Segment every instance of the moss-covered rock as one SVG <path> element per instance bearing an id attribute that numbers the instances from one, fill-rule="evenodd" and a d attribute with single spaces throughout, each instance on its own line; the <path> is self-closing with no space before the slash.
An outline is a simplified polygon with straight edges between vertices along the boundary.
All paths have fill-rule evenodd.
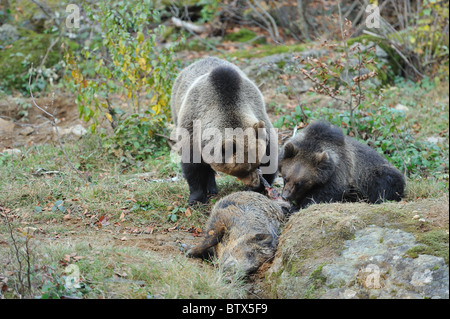
<path id="1" fill-rule="evenodd" d="M 224 40 L 235 42 L 239 42 L 241 43 L 248 42 L 254 39 L 253 43 L 262 44 L 266 43 L 266 39 L 263 37 L 256 39 L 257 35 L 256 33 L 250 30 L 245 28 L 242 28 L 238 30 L 240 31 L 230 33 L 225 35 Z"/>
<path id="2" fill-rule="evenodd" d="M 407 203 L 386 203 L 378 205 L 371 205 L 362 203 L 342 204 L 326 204 L 314 205 L 291 216 L 280 237 L 277 253 L 271 268 L 266 275 L 271 297 L 283 298 L 430 298 L 435 297 L 448 298 L 448 200 L 427 199 L 422 201 Z"/>

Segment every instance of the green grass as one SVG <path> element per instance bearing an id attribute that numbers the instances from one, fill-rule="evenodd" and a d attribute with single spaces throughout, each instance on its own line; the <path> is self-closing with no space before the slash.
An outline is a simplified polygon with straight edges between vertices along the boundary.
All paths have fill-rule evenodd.
<path id="1" fill-rule="evenodd" d="M 32 277 L 33 288 L 26 297 L 56 297 L 64 295 L 86 298 L 239 298 L 245 297 L 245 284 L 237 278 L 231 280 L 215 268 L 196 260 L 188 259 L 176 247 L 175 240 L 192 244 L 200 242 L 188 230 L 202 231 L 214 202 L 229 193 L 243 188 L 233 177 L 221 176 L 217 179 L 220 193 L 207 204 L 190 208 L 187 214 L 188 186 L 182 177 L 173 182 L 159 181 L 176 176 L 179 172 L 178 165 L 166 161 L 169 155 L 150 159 L 139 168 L 128 168 L 125 172 L 116 159 L 107 156 L 99 147 L 98 137 L 90 136 L 79 142 L 66 143 L 65 148 L 74 165 L 80 168 L 90 178 L 89 182 L 83 180 L 69 168 L 61 151 L 56 145 L 39 145 L 22 148 L 22 156 L 0 156 L 0 207 L 10 210 L 15 236 L 21 246 L 24 240 L 16 229 L 30 226 L 40 230 L 30 241 L 36 267 Z M 84 286 L 79 289 L 62 289 L 66 276 L 62 262 L 65 255 L 73 254 L 85 257 L 75 263 L 80 269 Z M 12 242 L 6 226 L 3 222 L 0 226 L 0 244 L 0 274 L 11 273 L 17 264 L 7 262 Z M 35 174 L 39 169 L 60 172 L 56 174 Z M 18 298 L 14 291 L 8 291 L 3 294 L 9 298 Z M 175 221 L 168 219 L 174 208 L 178 208 Z M 159 251 L 160 243 L 171 249 Z M 8 279 L 12 282 L 18 278 L 11 274 Z M 116 274 L 128 274 L 122 278 Z M 58 204 L 65 208 L 57 209 Z M 152 237 L 160 238 L 153 242 Z"/>
<path id="2" fill-rule="evenodd" d="M 305 46 L 301 44 L 291 45 L 282 45 L 270 44 L 266 44 L 255 47 L 238 50 L 234 52 L 230 53 L 226 53 L 226 57 L 231 57 L 239 59 L 259 58 L 271 55 L 292 52 L 300 52 L 305 50 Z"/>
<path id="3" fill-rule="evenodd" d="M 421 245 L 416 246 L 408 250 L 405 255 L 412 258 L 417 258 L 421 254 L 425 254 L 437 256 L 442 257 L 447 264 L 449 263 L 449 237 L 448 232 L 443 230 L 438 229 L 427 232 L 418 235 L 418 241 Z"/>
<path id="4" fill-rule="evenodd" d="M 187 208 L 188 188 L 177 163 L 167 162 L 168 155 L 148 160 L 141 168 L 130 168 L 126 171 L 112 158 L 101 152 L 91 153 L 99 147 L 97 137 L 92 136 L 79 143 L 69 143 L 64 147 L 75 166 L 83 168 L 90 167 L 84 173 L 89 176 L 90 182 L 85 181 L 69 168 L 60 149 L 54 145 L 41 145 L 23 149 L 24 157 L 2 156 L 3 164 L 0 168 L 0 202 L 2 206 L 12 209 L 18 209 L 34 220 L 48 220 L 65 215 L 59 211 L 53 212 L 51 209 L 56 201 L 62 200 L 65 207 L 75 213 L 81 213 L 85 210 L 98 216 L 107 215 L 113 218 L 119 218 L 123 210 L 136 216 L 136 222 L 158 222 L 168 228 L 172 223 L 166 220 L 169 212 L 175 207 Z M 180 213 L 177 222 L 186 227 L 203 223 L 207 212 L 212 208 L 213 199 L 209 204 L 192 208 L 192 217 Z M 220 175 L 217 179 L 220 192 L 217 199 L 233 191 L 244 189 L 233 177 Z M 87 161 L 78 154 L 93 154 Z M 55 174 L 37 173 L 40 168 L 41 172 L 50 171 L 59 171 Z M 164 182 L 177 176 L 177 181 Z M 36 207 L 41 207 L 42 212 L 36 213 Z"/>
<path id="5" fill-rule="evenodd" d="M 250 41 L 256 37 L 258 37 L 256 33 L 250 30 L 245 28 L 240 28 L 239 31 L 226 34 L 224 38 L 224 40 L 243 43 L 246 42 Z M 253 43 L 257 43 L 262 44 L 266 42 L 264 38 L 262 38 L 257 40 Z"/>
<path id="6" fill-rule="evenodd" d="M 37 235 L 31 241 L 34 269 L 31 276 L 33 288 L 26 297 L 59 298 L 63 296 L 83 298 L 215 298 L 241 298 L 245 296 L 245 283 L 237 278 L 225 277 L 223 273 L 208 265 L 195 260 L 186 258 L 180 254 L 176 256 L 170 255 L 164 256 L 141 248 L 117 244 L 113 242 L 121 242 L 103 234 L 93 233 L 88 231 L 69 238 L 62 237 L 56 240 L 43 239 L 44 235 Z M 67 267 L 72 264 L 76 266 L 81 280 L 81 287 L 77 289 L 65 285 L 69 272 Z M 15 264 L 4 265 L 2 261 L 0 273 L 7 274 Z M 12 291 L 7 291 L 3 294 L 8 298 L 16 297 Z M 3 256 L 8 256 L 8 250 L 0 247 Z M 9 285 L 13 284 L 15 277 L 9 274 Z M 45 277 L 45 284 L 39 282 Z"/>

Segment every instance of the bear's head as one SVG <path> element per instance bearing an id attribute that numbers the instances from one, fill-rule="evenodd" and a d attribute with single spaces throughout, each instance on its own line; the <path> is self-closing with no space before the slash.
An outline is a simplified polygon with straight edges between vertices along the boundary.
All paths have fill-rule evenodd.
<path id="1" fill-rule="evenodd" d="M 287 142 L 283 147 L 280 153 L 279 164 L 279 170 L 284 181 L 284 185 L 282 197 L 288 200 L 299 202 L 306 197 L 314 189 L 323 185 L 329 181 L 334 172 L 336 166 L 334 162 L 332 152 L 325 150 L 313 150 L 294 145 L 292 142 Z"/>
<path id="2" fill-rule="evenodd" d="M 222 153 L 221 162 L 208 162 L 214 170 L 220 172 L 237 177 L 246 187 L 255 188 L 259 187 L 261 182 L 257 170 L 261 163 L 261 160 L 265 153 L 266 147 L 267 145 L 265 131 L 264 129 L 265 125 L 263 121 L 256 122 L 250 130 L 246 130 L 244 135 L 226 139 L 222 143 L 221 149 Z"/>

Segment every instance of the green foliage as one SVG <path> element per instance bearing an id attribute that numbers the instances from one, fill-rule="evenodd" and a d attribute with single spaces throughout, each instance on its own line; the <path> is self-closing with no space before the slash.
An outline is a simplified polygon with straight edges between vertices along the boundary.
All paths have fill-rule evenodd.
<path id="1" fill-rule="evenodd" d="M 200 12 L 201 17 L 199 22 L 202 23 L 208 22 L 212 20 L 218 15 L 221 2 L 216 0 L 201 0 L 197 2 L 197 5 L 201 5 L 202 7 L 201 11 Z"/>
<path id="2" fill-rule="evenodd" d="M 120 158 L 120 160 L 125 166 L 129 163 L 133 163 L 135 160 L 142 161 L 152 156 L 162 149 L 166 149 L 165 138 L 158 132 L 165 133 L 167 130 L 163 121 L 151 121 L 151 116 L 154 114 L 152 109 L 142 114 L 132 114 L 127 118 L 119 123 L 119 124 L 114 131 L 114 135 L 108 139 L 105 140 L 104 144 L 108 152 Z"/>
<path id="3" fill-rule="evenodd" d="M 164 132 L 165 123 L 170 121 L 169 99 L 177 65 L 173 55 L 173 50 L 176 43 L 165 46 L 158 45 L 158 39 L 164 32 L 163 24 L 153 29 L 150 23 L 160 23 L 160 12 L 153 9 L 151 1 L 122 1 L 111 3 L 107 1 L 100 1 L 97 7 L 84 6 L 89 18 L 101 27 L 101 41 L 94 44 L 92 48 L 86 48 L 77 56 L 68 51 L 66 57 L 71 73 L 74 88 L 77 93 L 77 102 L 81 118 L 86 121 L 92 121 L 91 130 L 95 132 L 101 120 L 105 118 L 111 122 L 118 122 L 112 140 L 106 144 L 110 151 L 119 155 L 127 153 L 140 159 L 144 159 L 165 142 L 156 134 Z M 133 110 L 129 115 L 117 108 L 111 107 L 109 98 L 112 94 L 121 96 Z M 113 118 L 117 114 L 122 115 L 118 118 Z"/>
<path id="4" fill-rule="evenodd" d="M 9 157 L 10 159 L 11 155 L 4 153 L 0 153 L 0 166 L 5 167 L 6 167 L 8 162 L 9 162 Z"/>
<path id="5" fill-rule="evenodd" d="M 130 210 L 131 212 L 138 211 L 145 211 L 155 209 L 155 207 L 152 202 L 147 202 L 135 201 L 137 202 L 133 204 Z"/>
<path id="6" fill-rule="evenodd" d="M 84 283 L 79 283 L 79 287 L 68 287 L 66 284 L 67 276 L 59 276 L 54 269 L 49 267 L 47 277 L 49 277 L 42 286 L 41 291 L 41 295 L 35 297 L 38 299 L 61 299 L 69 297 L 76 298 L 82 298 L 86 295 L 92 290 L 89 286 Z"/>
<path id="7" fill-rule="evenodd" d="M 178 218 L 177 214 L 180 213 L 184 213 L 186 212 L 186 208 L 182 207 L 176 207 L 172 209 L 172 211 L 168 213 L 167 218 L 168 221 L 175 222 L 179 219 Z"/>
<path id="8" fill-rule="evenodd" d="M 53 35 L 43 34 L 39 34 L 28 30 L 20 33 L 22 37 L 0 51 L 0 90 L 10 94 L 15 90 L 17 90 L 27 97 L 29 94 L 29 89 L 28 85 L 30 68 L 33 64 L 33 78 L 35 79 L 38 74 L 36 68 L 39 67 L 53 39 Z M 32 88 L 35 92 L 44 90 L 48 84 L 56 81 L 59 77 L 58 73 L 63 68 L 60 62 L 58 45 L 54 45 L 50 51 L 40 73 L 38 80 L 32 83 Z"/>
<path id="9" fill-rule="evenodd" d="M 448 29 L 449 9 L 449 5 L 448 1 L 427 0 L 423 2 L 421 9 L 418 13 L 418 16 L 414 17 L 416 24 L 414 28 L 407 33 L 408 37 L 409 47 L 419 58 L 420 62 L 420 69 L 427 74 L 443 73 L 448 79 L 449 73 L 449 36 L 445 29 Z"/>
<path id="10" fill-rule="evenodd" d="M 256 33 L 246 28 L 240 28 L 239 31 L 227 34 L 224 38 L 226 40 L 236 42 L 240 42 L 242 43 L 250 41 L 256 37 L 258 37 Z M 262 44 L 266 42 L 265 39 L 266 38 L 262 38 L 257 40 L 253 43 L 257 43 Z"/>
<path id="11" fill-rule="evenodd" d="M 59 211 L 64 213 L 68 211 L 67 210 L 64 206 L 63 203 L 64 203 L 63 200 L 59 200 L 55 202 L 51 210 L 53 211 L 51 212 L 54 212 Z"/>

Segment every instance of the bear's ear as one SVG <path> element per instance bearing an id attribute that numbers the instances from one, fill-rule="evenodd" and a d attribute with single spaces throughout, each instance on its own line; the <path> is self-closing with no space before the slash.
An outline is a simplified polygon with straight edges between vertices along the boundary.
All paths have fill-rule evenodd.
<path id="1" fill-rule="evenodd" d="M 283 148 L 283 152 L 282 159 L 285 159 L 294 157 L 295 153 L 295 149 L 294 145 L 290 142 L 289 142 L 285 144 Z"/>
<path id="2" fill-rule="evenodd" d="M 322 151 L 324 152 L 319 152 L 315 153 L 315 157 L 317 165 L 318 164 L 323 163 L 329 160 L 329 155 L 327 151 Z"/>

